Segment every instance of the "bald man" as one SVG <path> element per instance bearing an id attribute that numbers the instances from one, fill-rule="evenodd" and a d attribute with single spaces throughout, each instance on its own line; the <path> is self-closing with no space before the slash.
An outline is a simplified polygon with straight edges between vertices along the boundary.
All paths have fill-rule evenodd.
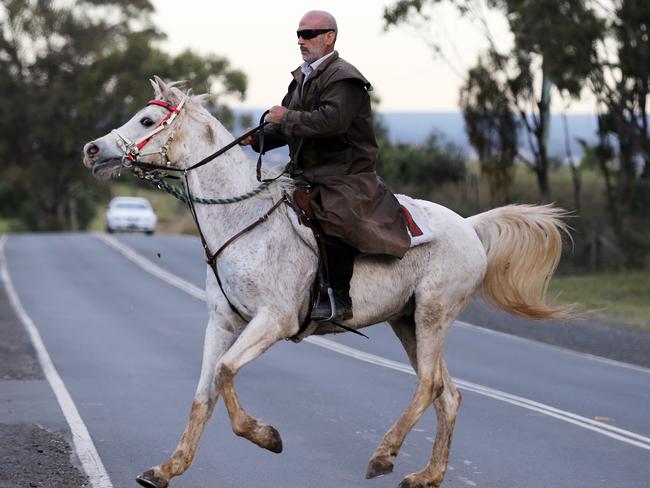
<path id="1" fill-rule="evenodd" d="M 337 23 L 332 15 L 323 11 L 309 11 L 299 21 L 297 36 L 303 63 L 292 73 L 293 78 L 281 105 L 272 107 L 266 119 L 264 151 L 288 144 L 292 162 L 290 174 L 298 183 L 312 186 L 311 208 L 326 236 L 325 243 L 330 283 L 334 293 L 336 314 L 333 318 L 329 300 L 322 295 L 312 310 L 312 319 L 319 321 L 348 319 L 352 317 L 352 302 L 350 296 L 350 281 L 353 275 L 354 259 L 357 253 L 382 254 L 401 258 L 409 247 L 410 239 L 400 204 L 376 174 L 377 145 L 373 128 L 370 98 L 371 85 L 355 67 L 340 57 L 334 48 L 338 33 Z M 255 137 L 243 142 L 259 151 Z"/>

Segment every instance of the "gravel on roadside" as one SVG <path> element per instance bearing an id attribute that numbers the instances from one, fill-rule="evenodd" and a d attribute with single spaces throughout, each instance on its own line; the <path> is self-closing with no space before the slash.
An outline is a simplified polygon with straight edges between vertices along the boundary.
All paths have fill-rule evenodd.
<path id="1" fill-rule="evenodd" d="M 0 408 L 0 488 L 80 488 L 89 486 L 87 478 L 77 466 L 76 457 L 66 437 L 68 433 L 49 429 L 35 421 L 31 423 L 7 423 L 4 412 L 9 412 L 17 407 L 3 404 Z M 36 355 L 23 326 L 14 314 L 4 290 L 0 286 L 0 387 L 19 382 L 31 389 L 32 384 L 34 388 L 43 383 L 43 374 L 37 360 Z M 52 409 L 59 408 L 52 392 Z"/>
<path id="2" fill-rule="evenodd" d="M 2 461 L 0 465 L 0 488 L 77 488 L 89 486 L 87 478 L 72 462 L 73 456 L 72 449 L 62 433 L 58 432 L 51 432 L 39 425 L 33 424 L 0 424 L 0 449 Z"/>

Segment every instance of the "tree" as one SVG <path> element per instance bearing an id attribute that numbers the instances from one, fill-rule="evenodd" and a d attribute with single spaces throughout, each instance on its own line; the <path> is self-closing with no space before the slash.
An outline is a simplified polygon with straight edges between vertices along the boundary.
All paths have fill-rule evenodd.
<path id="1" fill-rule="evenodd" d="M 398 143 L 394 144 L 387 139 L 379 139 L 379 154 L 377 166 L 377 171 L 395 191 L 404 192 L 416 197 L 426 197 L 430 196 L 432 189 L 447 182 L 459 182 L 464 180 L 466 171 L 466 158 L 461 148 L 450 142 L 444 140 L 443 136 L 433 131 L 422 145 Z"/>
<path id="2" fill-rule="evenodd" d="M 536 172 L 541 201 L 547 202 L 552 198 L 548 175 L 550 162 L 547 150 L 547 142 L 549 130 L 551 86 L 573 97 L 579 96 L 582 87 L 596 57 L 596 44 L 602 32 L 602 24 L 592 11 L 586 8 L 584 0 L 487 0 L 487 6 L 501 10 L 508 20 L 514 39 L 514 47 L 510 53 L 500 53 L 488 35 L 489 55 L 497 75 L 504 79 L 504 93 L 512 110 L 518 114 L 520 123 L 526 132 L 532 159 L 526 158 L 520 150 L 517 155 Z M 433 19 L 426 9 L 445 0 L 400 0 L 385 10 L 384 17 L 386 27 L 412 22 L 418 17 L 422 19 Z M 471 14 L 478 18 L 483 18 L 480 11 L 481 0 L 449 0 L 464 15 Z"/>
<path id="3" fill-rule="evenodd" d="M 485 62 L 480 58 L 478 65 L 470 70 L 460 93 L 460 105 L 462 109 L 469 141 L 477 152 L 481 167 L 481 173 L 488 179 L 492 205 L 499 205 L 506 202 L 509 189 L 514 177 L 514 164 L 518 150 L 518 128 L 516 118 L 504 93 L 504 89 L 493 75 L 494 70 L 489 60 Z"/>
<path id="4" fill-rule="evenodd" d="M 187 52 L 173 58 L 156 48 L 155 43 L 163 37 L 151 22 L 152 4 L 147 0 L 81 0 L 73 2 L 59 2 L 43 0 L 5 0 L 0 5 L 0 89 L 3 95 L 3 108 L 0 112 L 0 132 L 4 135 L 0 144 L 0 176 L 5 183 L 0 189 L 0 214 L 18 217 L 24 227 L 39 230 L 84 228 L 92 217 L 96 202 L 107 189 L 94 181 L 80 163 L 80 150 L 85 142 L 118 126 L 152 96 L 147 80 L 155 74 L 172 79 L 187 79 L 197 92 L 207 91 L 216 84 L 222 93 L 245 94 L 246 80 L 242 72 L 230 68 L 227 60 L 217 56 L 203 57 Z"/>
<path id="5" fill-rule="evenodd" d="M 600 57 L 590 75 L 591 88 L 599 103 L 599 143 L 593 151 L 595 161 L 605 181 L 607 204 L 611 223 L 619 243 L 628 254 L 628 264 L 640 265 L 650 246 L 650 202 L 647 196 L 650 192 L 650 141 L 649 136 L 647 102 L 650 91 L 650 3 L 638 0 L 616 0 L 608 25 L 608 36 L 599 51 Z"/>

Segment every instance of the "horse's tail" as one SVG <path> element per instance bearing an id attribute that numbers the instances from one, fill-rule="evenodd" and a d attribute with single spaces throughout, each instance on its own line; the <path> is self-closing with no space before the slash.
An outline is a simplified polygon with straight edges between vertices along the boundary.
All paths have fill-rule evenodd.
<path id="1" fill-rule="evenodd" d="M 573 306 L 558 306 L 546 303 L 546 292 L 549 281 L 558 264 L 562 249 L 562 233 L 569 235 L 567 225 L 560 219 L 567 215 L 567 211 L 548 205 L 508 205 L 473 216 L 467 219 L 475 229 L 486 251 L 487 257 L 487 269 L 481 287 L 483 297 L 498 307 L 513 314 L 533 319 L 564 319 L 572 317 Z"/>

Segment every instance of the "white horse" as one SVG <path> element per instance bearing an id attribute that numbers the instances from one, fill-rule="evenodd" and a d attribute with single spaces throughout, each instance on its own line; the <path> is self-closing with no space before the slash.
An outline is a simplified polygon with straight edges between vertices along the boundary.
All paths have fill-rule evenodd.
<path id="1" fill-rule="evenodd" d="M 428 407 L 434 405 L 437 417 L 437 431 L 430 461 L 423 470 L 406 476 L 399 488 L 440 486 L 446 471 L 452 434 L 461 398 L 443 361 L 443 348 L 449 327 L 477 291 L 499 308 L 531 319 L 566 318 L 570 311 L 545 303 L 545 289 L 561 255 L 562 210 L 548 206 L 509 205 L 464 219 L 446 208 L 430 202 L 399 196 L 400 201 L 418 215 L 419 223 L 435 231 L 431 241 L 412 247 L 402 259 L 363 255 L 356 258 L 351 286 L 354 318 L 343 323 L 354 330 L 387 320 L 403 345 L 418 376 L 414 395 L 404 412 L 385 435 L 369 461 L 367 478 L 389 473 L 406 436 Z M 186 428 L 170 458 L 136 478 L 143 487 L 166 488 L 171 479 L 184 473 L 192 463 L 202 433 L 220 395 L 224 400 L 234 432 L 273 452 L 280 453 L 283 445 L 277 430 L 246 413 L 233 389 L 236 374 L 275 343 L 297 334 L 310 305 L 309 291 L 318 268 L 312 232 L 297 224 L 294 213 L 283 204 L 267 220 L 233 242 L 220 254 L 217 265 L 223 292 L 209 266 L 206 283 L 209 318 L 206 331 L 201 374 Z M 157 78 L 153 83 L 156 99 L 170 105 L 150 103 L 117 130 L 85 145 L 84 164 L 100 177 L 113 176 L 132 163 L 125 155 L 141 140 L 150 153 L 130 157 L 158 164 L 160 159 L 172 168 L 186 168 L 234 139 L 202 105 L 200 97 L 193 97 Z M 232 205 L 196 205 L 196 216 L 212 253 L 233 235 L 268 211 L 292 183 L 285 177 L 256 196 Z M 210 163 L 185 174 L 190 193 L 199 196 L 244 194 L 258 186 L 254 165 L 237 145 Z M 304 332 L 320 334 L 342 331 L 331 323 Z"/>

